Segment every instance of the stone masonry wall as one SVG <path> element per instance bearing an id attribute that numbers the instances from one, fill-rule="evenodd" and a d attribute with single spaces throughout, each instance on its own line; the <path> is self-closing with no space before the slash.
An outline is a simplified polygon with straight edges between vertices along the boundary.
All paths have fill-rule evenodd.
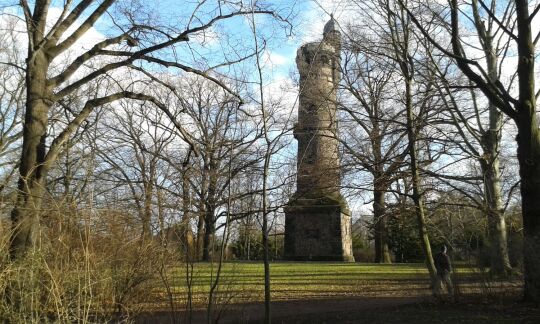
<path id="1" fill-rule="evenodd" d="M 285 258 L 292 260 L 354 261 L 352 252 L 351 215 L 346 203 L 340 192 L 340 165 L 337 117 L 337 87 L 339 83 L 340 35 L 335 28 L 337 23 L 332 19 L 325 25 L 323 42 L 307 43 L 298 50 L 296 61 L 300 75 L 300 91 L 298 121 L 293 133 L 298 141 L 297 173 L 297 190 L 285 209 L 286 218 L 285 231 Z"/>

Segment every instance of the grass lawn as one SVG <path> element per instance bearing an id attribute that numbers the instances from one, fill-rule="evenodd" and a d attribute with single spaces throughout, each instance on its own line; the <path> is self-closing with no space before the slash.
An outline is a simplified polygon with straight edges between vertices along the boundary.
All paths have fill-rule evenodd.
<path id="1" fill-rule="evenodd" d="M 415 297 L 430 296 L 431 292 L 428 272 L 423 264 L 394 264 L 390 265 L 350 263 L 310 262 L 273 262 L 271 266 L 271 288 L 273 300 L 294 300 L 361 297 Z M 223 266 L 218 287 L 215 294 L 218 303 L 236 303 L 259 302 L 263 300 L 264 292 L 263 267 L 262 263 L 246 262 L 226 262 Z M 192 286 L 194 306 L 203 306 L 207 303 L 210 286 L 216 275 L 217 264 L 197 263 L 193 267 L 193 279 Z M 501 289 L 505 290 L 509 287 L 517 287 L 519 283 L 491 282 L 489 287 L 476 281 L 475 277 L 482 277 L 478 271 L 470 267 L 458 266 L 454 276 L 457 287 L 469 291 L 485 289 Z M 175 302 L 182 306 L 187 300 L 186 267 L 177 267 L 171 273 L 168 279 Z M 168 296 L 163 289 L 154 289 L 154 296 L 166 306 Z"/>
<path id="2" fill-rule="evenodd" d="M 273 262 L 271 266 L 272 315 L 274 323 L 473 323 L 540 323 L 540 308 L 519 303 L 522 284 L 521 277 L 510 280 L 493 280 L 479 270 L 464 264 L 458 264 L 453 275 L 454 285 L 459 297 L 458 303 L 449 301 L 436 302 L 431 295 L 429 276 L 424 264 L 396 264 L 388 265 L 356 263 L 304 262 Z M 263 304 L 264 288 L 263 263 L 245 262 L 228 262 L 223 265 L 219 286 L 216 291 L 214 316 L 220 316 L 223 323 L 259 323 L 264 313 Z M 156 288 L 147 296 L 152 302 L 136 323 L 173 323 L 173 317 L 185 322 L 188 315 L 185 311 L 187 302 L 186 267 L 180 266 L 170 271 L 168 281 L 172 294 L 168 295 L 165 288 Z M 211 283 L 216 276 L 217 264 L 197 263 L 193 265 L 193 323 L 206 323 L 206 306 Z M 168 296 L 173 296 L 175 312 L 171 312 Z M 154 282 L 153 286 L 165 287 L 162 280 L 160 285 Z"/>

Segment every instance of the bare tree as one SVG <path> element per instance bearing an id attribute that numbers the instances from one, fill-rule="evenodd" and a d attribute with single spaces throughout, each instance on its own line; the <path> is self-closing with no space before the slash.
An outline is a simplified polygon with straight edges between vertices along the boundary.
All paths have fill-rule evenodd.
<path id="1" fill-rule="evenodd" d="M 472 48 L 462 34 L 460 21 L 470 20 L 474 21 L 473 10 L 464 10 L 461 6 L 471 9 L 472 4 L 459 4 L 457 0 L 449 0 L 449 9 L 445 9 L 429 1 L 410 2 L 414 7 L 400 0 L 400 3 L 414 24 L 419 27 L 422 35 L 433 43 L 439 52 L 453 59 L 459 68 L 475 86 L 479 88 L 489 100 L 491 104 L 514 121 L 518 130 L 517 141 L 517 154 L 520 168 L 522 213 L 524 229 L 524 273 L 525 285 L 524 294 L 526 299 L 538 302 L 540 298 L 540 259 L 539 255 L 540 239 L 540 182 L 540 134 L 538 126 L 537 106 L 536 101 L 539 94 L 535 86 L 535 46 L 540 36 L 533 34 L 533 27 L 537 22 L 537 15 L 540 10 L 540 5 L 523 0 L 510 1 L 513 6 L 496 6 L 494 1 L 487 2 L 481 1 L 476 2 L 480 11 L 492 18 L 497 28 L 504 32 L 506 40 L 511 43 L 510 47 L 517 52 L 517 67 L 515 71 L 515 78 L 510 78 L 506 84 L 490 75 L 489 71 L 477 59 L 471 58 L 466 54 Z M 440 33 L 447 32 L 449 43 L 432 37 L 436 29 Z M 436 21 L 438 25 L 428 25 L 427 21 Z M 516 91 L 511 90 L 516 78 Z M 431 17 L 425 19 L 424 13 L 430 13 Z M 506 10 L 512 7 L 516 10 Z"/>
<path id="2" fill-rule="evenodd" d="M 392 84 L 391 79 L 396 73 L 395 66 L 379 55 L 373 44 L 352 29 L 348 31 L 350 45 L 343 61 L 343 84 L 345 93 L 340 109 L 346 112 L 345 121 L 341 122 L 342 136 L 342 144 L 352 160 L 351 164 L 358 164 L 360 168 L 368 171 L 372 178 L 375 255 L 375 262 L 382 263 L 391 263 L 391 258 L 387 240 L 387 228 L 386 192 L 397 178 L 407 153 L 407 147 L 405 141 L 404 121 L 399 121 L 403 111 L 403 107 L 394 105 L 391 101 Z M 350 100 L 345 98 L 351 96 Z"/>
<path id="3" fill-rule="evenodd" d="M 261 221 L 264 273 L 264 298 L 265 312 L 264 323 L 271 324 L 271 297 L 270 248 L 269 237 L 271 226 L 269 218 L 271 213 L 284 206 L 285 200 L 281 200 L 281 204 L 272 203 L 271 195 L 287 182 L 286 179 L 275 179 L 276 185 L 272 186 L 272 179 L 271 175 L 274 157 L 278 153 L 285 147 L 283 140 L 285 134 L 289 133 L 290 129 L 288 126 L 291 119 L 291 112 L 283 114 L 283 109 L 281 100 L 271 100 L 271 95 L 265 91 L 265 85 L 266 79 L 263 72 L 265 66 L 263 58 L 265 51 L 266 40 L 262 36 L 256 23 L 256 18 L 253 13 L 249 18 L 253 44 L 255 55 L 255 78 L 252 98 L 261 133 L 261 138 L 258 144 L 262 153 L 262 166 L 260 166 L 261 182 L 260 200 L 261 204 L 260 211 Z"/>
<path id="4" fill-rule="evenodd" d="M 406 11 L 399 7 L 399 3 L 389 0 L 374 1 L 356 4 L 362 13 L 368 13 L 355 28 L 360 31 L 363 26 L 369 30 L 364 32 L 368 50 L 381 58 L 376 62 L 391 62 L 393 73 L 391 79 L 392 84 L 396 90 L 392 92 L 394 105 L 401 105 L 406 116 L 404 128 L 407 139 L 407 148 L 400 152 L 402 159 L 408 154 L 412 192 L 410 196 L 414 202 L 419 238 L 425 257 L 427 267 L 432 278 L 436 275 L 427 228 L 426 213 L 424 203 L 421 173 L 421 160 L 420 146 L 427 147 L 428 145 L 422 138 L 421 133 L 427 124 L 428 117 L 427 108 L 433 104 L 433 85 L 427 80 L 420 80 L 421 75 L 417 71 L 422 67 L 419 63 L 424 55 L 421 51 L 421 46 L 414 37 L 414 27 L 407 15 Z"/>
<path id="5" fill-rule="evenodd" d="M 441 131 L 441 138 L 446 138 L 448 144 L 453 145 L 465 155 L 471 157 L 476 160 L 480 168 L 483 187 L 481 191 L 485 199 L 478 201 L 478 208 L 484 210 L 489 226 L 488 230 L 491 261 L 491 273 L 498 275 L 508 275 L 511 269 L 506 240 L 506 227 L 504 213 L 505 208 L 500 166 L 501 154 L 501 140 L 503 125 L 503 115 L 489 100 L 485 104 L 481 94 L 475 92 L 474 85 L 469 86 L 463 85 L 463 74 L 454 72 L 452 62 L 437 55 L 430 55 L 432 66 L 440 81 L 437 86 L 446 106 L 445 117 L 448 124 L 453 124 L 458 130 L 448 132 L 448 128 Z M 472 1 L 472 8 L 474 27 L 484 55 L 486 68 L 490 79 L 494 82 L 500 82 L 504 62 L 507 57 L 503 56 L 499 60 L 499 53 L 505 53 L 510 49 L 503 30 L 497 27 L 497 22 L 487 14 L 481 13 L 477 1 Z M 472 189 L 476 187 L 470 183 L 476 181 L 471 177 L 455 175 L 452 180 L 464 181 Z M 513 3 L 507 2 L 507 12 L 512 12 Z M 505 19 L 511 19 L 511 15 L 507 15 Z M 434 46 L 427 44 L 433 51 Z M 449 136 L 449 134 L 457 134 L 458 136 Z"/>
<path id="6" fill-rule="evenodd" d="M 202 248 L 202 260 L 210 261 L 212 254 L 212 247 L 218 219 L 221 212 L 220 208 L 228 204 L 228 198 L 227 194 L 230 183 L 234 178 L 248 171 L 250 167 L 260 162 L 262 158 L 254 145 L 263 135 L 246 110 L 239 108 L 240 103 L 236 98 L 206 80 L 199 78 L 186 85 L 184 90 L 186 94 L 181 103 L 182 109 L 189 118 L 185 122 L 191 133 L 193 146 L 200 156 L 192 158 L 192 164 L 190 168 L 189 187 L 194 197 L 194 211 L 199 215 L 197 239 L 201 244 L 196 244 Z M 236 189 L 232 194 L 241 195 Z M 231 169 L 226 168 L 227 164 L 232 164 Z"/>
<path id="7" fill-rule="evenodd" d="M 17 36 L 16 27 L 19 20 L 15 18 L 2 15 L 2 20 L 0 32 L 0 78 L 2 82 L 0 86 L 0 197 L 4 196 L 5 188 L 9 187 L 16 170 L 17 165 L 15 155 L 19 152 L 22 135 L 22 122 L 25 96 L 24 71 L 20 66 L 23 59 L 23 54 L 20 48 L 20 41 Z"/>
<path id="8" fill-rule="evenodd" d="M 167 130 L 171 125 L 167 121 L 163 112 L 155 110 L 147 105 L 138 105 L 128 101 L 120 101 L 116 109 L 107 114 L 100 129 L 101 136 L 98 140 L 100 147 L 98 153 L 101 159 L 110 166 L 104 175 L 118 186 L 126 186 L 133 202 L 141 224 L 141 238 L 148 240 L 153 236 L 156 231 L 152 226 L 159 208 L 165 208 L 164 204 L 157 204 L 157 191 L 160 185 L 158 178 L 168 178 L 168 174 L 162 174 L 167 171 L 160 158 L 174 141 L 174 133 Z M 157 217 L 160 232 L 164 232 L 165 226 L 163 217 Z M 164 125 L 165 129 L 158 126 Z M 125 200 L 130 196 L 126 195 Z"/>
<path id="9" fill-rule="evenodd" d="M 15 259 L 36 246 L 39 231 L 40 211 L 48 172 L 60 154 L 65 143 L 96 107 L 124 99 L 148 101 L 169 115 L 168 109 L 153 96 L 143 93 L 137 84 L 119 86 L 114 74 L 121 70 L 135 70 L 144 72 L 141 66 L 148 64 L 176 68 L 189 73 L 194 73 L 214 81 L 226 89 L 226 85 L 215 79 L 210 71 L 195 68 L 188 63 L 188 56 L 176 59 L 166 51 L 180 44 L 189 44 L 190 36 L 199 35 L 222 20 L 253 13 L 274 15 L 273 11 L 256 4 L 252 6 L 241 2 L 221 4 L 201 2 L 190 7 L 191 13 L 185 16 L 180 27 L 151 22 L 154 18 L 144 10 L 151 12 L 150 8 L 126 8 L 114 0 L 105 0 L 99 3 L 92 0 L 82 0 L 75 3 L 68 2 L 62 7 L 59 17 L 55 19 L 50 15 L 52 4 L 50 0 L 39 0 L 34 2 L 32 7 L 26 0 L 21 0 L 18 5 L 24 17 L 28 42 L 25 72 L 26 107 L 17 201 L 11 215 L 13 230 L 11 241 L 11 256 Z M 66 97 L 100 79 L 110 80 L 111 86 L 86 101 L 57 136 L 49 138 L 47 134 L 51 109 L 56 105 L 61 104 Z M 106 18 L 113 20 L 112 36 L 98 42 L 90 49 L 84 51 L 74 59 L 66 58 L 66 52 L 74 47 L 88 31 Z M 174 127 L 189 141 L 189 136 L 177 120 Z M 146 72 L 146 77 L 155 83 L 161 81 Z M 175 53 L 185 53 L 185 49 L 177 48 Z M 240 60 L 242 56 L 237 56 L 233 60 Z M 66 64 L 57 64 L 62 59 Z"/>

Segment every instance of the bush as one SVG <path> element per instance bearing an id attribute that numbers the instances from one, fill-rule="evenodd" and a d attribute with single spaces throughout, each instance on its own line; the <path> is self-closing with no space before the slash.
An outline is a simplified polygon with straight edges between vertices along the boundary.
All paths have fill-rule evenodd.
<path id="1" fill-rule="evenodd" d="M 91 215 L 63 209 L 47 215 L 42 225 L 42 245 L 22 258 L 12 262 L 4 258 L 0 264 L 0 322 L 13 323 L 84 322 L 101 322 L 128 318 L 136 314 L 153 297 L 151 293 L 151 284 L 155 285 L 156 269 L 161 262 L 169 262 L 170 255 L 157 241 L 140 239 L 140 231 L 129 215 L 109 210 Z M 2 242 L 8 242 L 4 231 Z M 2 248 L 7 252 L 6 243 Z"/>

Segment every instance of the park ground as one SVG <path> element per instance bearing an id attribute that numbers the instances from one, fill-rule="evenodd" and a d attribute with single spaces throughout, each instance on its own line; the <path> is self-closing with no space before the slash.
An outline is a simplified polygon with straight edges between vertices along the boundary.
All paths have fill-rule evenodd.
<path id="1" fill-rule="evenodd" d="M 504 280 L 491 278 L 486 271 L 463 263 L 455 267 L 453 278 L 457 294 L 456 300 L 448 298 L 436 299 L 432 296 L 428 274 L 424 264 L 397 264 L 389 265 L 352 263 L 294 262 L 277 262 L 271 264 L 272 316 L 273 323 L 540 323 L 540 312 L 537 307 L 520 302 L 521 278 L 517 276 Z M 168 289 L 155 289 L 150 294 L 137 323 L 184 323 L 189 322 L 198 323 L 207 322 L 206 306 L 211 283 L 216 278 L 217 264 L 195 263 L 192 269 L 192 312 L 187 311 L 188 298 L 187 271 L 190 267 L 179 267 L 170 273 L 167 283 Z M 221 271 L 220 282 L 214 294 L 216 303 L 212 322 L 229 323 L 259 323 L 264 317 L 264 299 L 263 268 L 262 263 L 226 262 Z"/>

